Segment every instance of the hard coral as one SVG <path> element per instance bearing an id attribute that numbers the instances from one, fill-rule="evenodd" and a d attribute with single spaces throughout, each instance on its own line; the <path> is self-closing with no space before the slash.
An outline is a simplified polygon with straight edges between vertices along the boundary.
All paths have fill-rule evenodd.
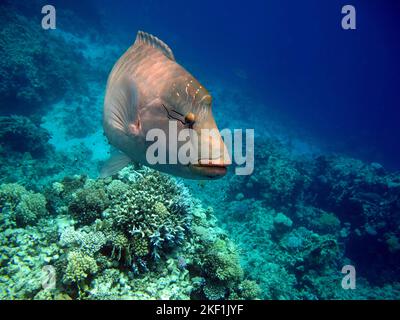
<path id="1" fill-rule="evenodd" d="M 9 116 L 5 117 L 0 117 L 0 143 L 7 152 L 28 152 L 32 154 L 32 156 L 39 157 L 44 155 L 51 147 L 49 143 L 50 135 L 46 130 L 35 124 L 27 117 L 19 116 Z"/>
<path id="2" fill-rule="evenodd" d="M 261 294 L 261 289 L 257 283 L 255 281 L 246 279 L 242 281 L 239 287 L 239 296 L 241 299 L 248 300 L 253 300 L 259 298 Z"/>
<path id="3" fill-rule="evenodd" d="M 46 199 L 42 194 L 29 192 L 22 195 L 20 201 L 15 210 L 15 217 L 17 225 L 20 226 L 31 225 L 37 223 L 39 219 L 45 217 L 47 214 L 46 203 Z"/>
<path id="4" fill-rule="evenodd" d="M 188 207 L 184 198 L 184 190 L 174 183 L 172 179 L 164 175 L 155 172 L 146 175 L 138 179 L 120 198 L 113 201 L 113 204 L 108 211 L 108 217 L 113 221 L 114 229 L 120 230 L 128 238 L 132 244 L 133 254 L 139 256 L 143 256 L 146 252 L 150 253 L 154 259 L 159 259 L 161 253 L 165 247 L 177 245 L 182 242 L 185 236 L 185 231 L 188 229 L 189 221 Z"/>
<path id="5" fill-rule="evenodd" d="M 98 270 L 98 268 L 95 259 L 92 257 L 79 251 L 71 251 L 68 255 L 67 259 L 68 263 L 64 276 L 64 282 L 71 282 L 79 284 L 84 280 L 90 275 L 95 274 Z"/>
<path id="6" fill-rule="evenodd" d="M 10 184 L 4 184 L 0 186 L 0 206 L 8 208 L 8 218 L 18 226 L 23 227 L 27 225 L 33 225 L 37 223 L 39 219 L 45 217 L 48 213 L 46 206 L 46 198 L 41 194 L 26 190 L 24 187 L 14 183 Z"/>
<path id="7" fill-rule="evenodd" d="M 233 247 L 219 238 L 215 243 L 211 244 L 207 249 L 204 256 L 204 269 L 208 278 L 210 279 L 210 282 L 214 282 L 214 285 L 221 285 L 227 288 L 235 287 L 241 280 L 243 276 L 243 271 L 240 266 L 237 253 Z"/>
<path id="8" fill-rule="evenodd" d="M 102 212 L 106 209 L 109 204 L 109 200 L 101 184 L 97 184 L 95 183 L 77 191 L 74 198 L 69 206 L 69 211 L 76 220 L 81 224 L 89 224 L 93 222 L 100 217 Z"/>
<path id="9" fill-rule="evenodd" d="M 200 203 L 190 196 L 186 188 L 175 179 L 151 170 L 142 170 L 134 173 L 136 179 L 124 178 L 110 178 L 96 181 L 78 176 L 51 184 L 46 194 L 51 200 L 53 216 L 30 228 L 32 235 L 37 233 L 49 242 L 44 246 L 45 252 L 39 256 L 38 274 L 43 263 L 54 265 L 57 273 L 63 279 L 52 292 L 45 292 L 40 289 L 40 281 L 26 294 L 26 290 L 14 296 L 41 299 L 54 299 L 64 292 L 73 298 L 87 299 L 112 298 L 131 298 L 187 299 L 196 297 L 213 299 L 250 297 L 251 293 L 246 293 L 245 286 L 239 287 L 243 279 L 243 274 L 234 245 L 226 239 L 226 235 L 216 227 L 216 219 L 211 209 L 204 210 Z M 81 219 L 77 225 L 71 215 L 77 216 L 72 210 L 65 210 L 66 204 L 75 202 L 79 197 L 85 204 L 87 199 L 79 194 L 95 193 L 101 190 L 105 193 L 108 207 L 93 219 Z M 0 189 L 0 199 L 11 209 L 6 211 L 15 211 L 22 199 L 29 191 L 19 185 L 3 185 Z M 8 237 L 13 230 L 20 230 L 25 240 L 25 228 L 15 229 L 0 222 L 2 230 L 6 230 L 0 239 L 3 246 L 10 242 L 14 248 L 19 241 Z M 13 251 L 8 252 L 0 258 L 0 265 L 10 265 L 6 272 L 19 268 L 12 260 Z M 21 260 L 30 255 L 38 237 L 29 235 L 26 240 L 29 244 L 27 253 L 23 253 Z M 47 235 L 40 234 L 46 227 L 51 228 Z"/>
<path id="10" fill-rule="evenodd" d="M 0 6 L 0 50 L 2 57 L 0 61 L 0 101 L 3 111 L 18 111 L 25 114 L 34 112 L 36 107 L 42 107 L 59 99 L 68 91 L 80 91 L 86 87 L 80 69 L 84 57 L 77 53 L 76 49 L 59 37 L 43 32 L 40 25 L 20 15 L 6 6 Z"/>
<path id="11" fill-rule="evenodd" d="M 95 254 L 97 252 L 105 245 L 107 240 L 104 234 L 100 231 L 80 230 L 76 231 L 73 227 L 69 227 L 64 230 L 61 235 L 60 240 L 60 245 L 67 247 L 72 247 L 74 246 L 78 248 L 84 253 L 91 255 Z"/>

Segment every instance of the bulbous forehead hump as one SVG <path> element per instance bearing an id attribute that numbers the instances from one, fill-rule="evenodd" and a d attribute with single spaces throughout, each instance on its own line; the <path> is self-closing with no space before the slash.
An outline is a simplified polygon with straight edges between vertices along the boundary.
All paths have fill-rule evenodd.
<path id="1" fill-rule="evenodd" d="M 170 89 L 168 93 L 168 98 L 173 101 L 180 105 L 182 104 L 189 105 L 193 107 L 198 106 L 210 106 L 212 101 L 211 96 L 207 89 L 198 82 L 194 77 L 190 76 L 180 77 L 176 79 L 171 84 Z"/>

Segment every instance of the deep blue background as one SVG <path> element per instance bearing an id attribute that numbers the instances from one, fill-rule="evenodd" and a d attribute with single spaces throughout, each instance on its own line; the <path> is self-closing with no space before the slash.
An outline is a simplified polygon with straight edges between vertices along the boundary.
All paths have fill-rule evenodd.
<path id="1" fill-rule="evenodd" d="M 288 128 L 313 137 L 330 150 L 343 152 L 372 161 L 380 161 L 392 168 L 400 168 L 400 133 L 399 118 L 400 97 L 399 93 L 400 75 L 400 1 L 365 0 L 361 1 L 319 1 L 315 0 L 297 1 L 280 0 L 262 1 L 200 1 L 103 0 L 74 2 L 60 1 L 67 5 L 81 8 L 82 16 L 94 17 L 93 8 L 98 8 L 110 31 L 115 29 L 115 36 L 128 46 L 133 42 L 138 29 L 157 35 L 172 47 L 177 59 L 185 65 L 197 76 L 207 74 L 252 94 L 256 99 L 277 112 Z M 346 4 L 353 4 L 357 11 L 357 31 L 346 31 L 341 28 L 341 7 Z M 256 112 L 268 119 L 269 115 L 266 109 L 257 110 L 254 105 L 243 105 L 243 112 Z M 234 76 L 237 69 L 244 71 L 246 79 Z"/>

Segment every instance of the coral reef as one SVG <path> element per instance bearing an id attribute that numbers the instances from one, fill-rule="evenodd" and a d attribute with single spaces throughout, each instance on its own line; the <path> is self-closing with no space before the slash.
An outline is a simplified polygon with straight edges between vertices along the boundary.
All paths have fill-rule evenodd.
<path id="1" fill-rule="evenodd" d="M 67 265 L 63 279 L 65 282 L 69 282 L 80 283 L 84 280 L 90 275 L 95 274 L 98 270 L 96 262 L 94 258 L 82 252 L 78 251 L 72 251 L 68 253 L 67 260 Z"/>
<path id="2" fill-rule="evenodd" d="M 51 146 L 48 142 L 50 138 L 49 134 L 46 130 L 35 124 L 27 117 L 19 116 L 10 116 L 8 117 L 0 117 L 0 143 L 3 153 L 7 153 L 18 152 L 23 153 L 27 152 L 34 156 L 41 156 L 45 154 L 47 150 L 51 150 Z"/>
<path id="3" fill-rule="evenodd" d="M 64 254 L 57 244 L 57 239 L 58 235 L 55 221 L 51 219 L 42 219 L 40 225 L 18 228 L 7 223 L 7 217 L 1 217 L 0 230 L 1 230 L 0 243 L 1 250 L 0 261 L 0 299 L 33 299 L 38 292 L 42 289 L 42 267 L 55 262 Z"/>
<path id="4" fill-rule="evenodd" d="M 0 186 L 0 206 L 2 209 L 2 213 L 7 216 L 8 221 L 14 222 L 16 226 L 21 227 L 28 225 L 34 225 L 42 218 L 46 217 L 48 213 L 46 206 L 46 198 L 41 194 L 28 191 L 20 185 L 11 183 L 12 184 L 4 184 Z"/>
<path id="5" fill-rule="evenodd" d="M 8 6 L 0 5 L 0 51 L 2 58 L 0 62 L 0 102 L 2 106 L 2 113 L 11 111 L 26 114 L 30 114 L 52 102 L 55 102 L 68 92 L 81 91 L 86 89 L 85 81 L 80 68 L 84 63 L 84 57 L 72 46 L 61 38 L 50 34 L 44 34 L 40 25 L 13 10 L 9 10 Z"/>
<path id="6" fill-rule="evenodd" d="M 108 204 L 108 198 L 105 192 L 101 183 L 94 183 L 90 185 L 79 190 L 73 194 L 73 198 L 68 207 L 70 214 L 81 224 L 89 224 L 93 222 L 98 218 L 100 218 L 102 212 L 107 208 Z"/>
<path id="7" fill-rule="evenodd" d="M 158 174 L 153 174 L 139 177 L 134 185 L 127 189 L 125 193 L 120 194 L 120 201 L 107 212 L 105 213 L 106 217 L 112 221 L 111 228 L 119 231 L 132 241 L 132 250 L 133 256 L 143 257 L 149 253 L 154 260 L 160 259 L 160 252 L 167 247 L 173 247 L 180 244 L 185 239 L 185 233 L 189 229 L 190 219 L 188 212 L 190 197 L 182 186 L 175 185 L 165 176 Z M 144 260 L 140 257 L 140 264 L 144 267 Z M 115 184 L 112 186 L 121 189 L 121 185 Z M 127 258 L 131 259 L 130 253 Z"/>
<path id="8" fill-rule="evenodd" d="M 2 243 L 8 241 L 1 260 L 0 289 L 3 298 L 44 299 L 188 299 L 197 298 L 220 299 L 242 299 L 259 297 L 260 292 L 256 283 L 245 279 L 235 246 L 228 240 L 226 234 L 216 226 L 216 220 L 211 210 L 204 209 L 182 184 L 167 176 L 145 168 L 136 170 L 132 167 L 122 171 L 118 177 L 95 180 L 78 176 L 71 177 L 51 184 L 43 194 L 34 193 L 17 184 L 3 184 L 0 188 L 0 197 L 3 208 L 9 207 L 17 210 L 26 195 L 30 197 L 40 197 L 49 208 L 51 216 L 38 222 L 39 214 L 35 219 L 35 225 L 19 229 L 11 215 L 5 214 L 1 218 Z M 33 268 L 35 272 L 29 275 L 24 274 L 21 281 L 17 276 L 8 278 L 17 268 L 15 259 L 8 258 L 17 247 L 22 249 L 18 257 L 29 260 L 29 270 Z M 41 287 L 41 269 L 47 265 L 53 266 L 56 272 L 56 287 L 49 289 Z M 23 244 L 14 236 L 19 234 L 25 239 L 27 234 L 36 235 L 40 241 L 31 240 Z M 11 295 L 5 291 L 5 287 L 20 288 Z M 22 207 L 21 212 L 32 213 L 32 208 Z M 25 283 L 28 278 L 35 285 L 29 286 Z M 37 254 L 39 258 L 29 258 L 32 253 Z"/>
<path id="9" fill-rule="evenodd" d="M 337 156 L 319 156 L 314 162 L 309 174 L 313 179 L 306 191 L 306 202 L 331 213 L 336 216 L 321 215 L 322 222 L 330 224 L 330 228 L 339 229 L 339 224 L 344 226 L 340 231 L 346 244 L 346 251 L 349 257 L 359 265 L 359 270 L 368 275 L 369 280 L 377 284 L 381 284 L 394 277 L 399 272 L 398 263 L 400 256 L 398 251 L 390 247 L 400 235 L 400 231 L 398 227 L 400 223 L 400 175 L 388 172 L 379 164 L 375 163 L 367 164 L 354 159 Z M 359 250 L 368 246 L 368 250 Z"/>
<path id="10" fill-rule="evenodd" d="M 231 200 L 219 209 L 217 215 L 223 222 L 223 227 L 228 230 L 229 236 L 242 248 L 245 274 L 261 283 L 263 297 L 270 299 L 355 299 L 380 298 L 381 289 L 377 290 L 377 286 L 385 287 L 388 282 L 398 287 L 398 282 L 392 283 L 398 273 L 399 249 L 399 175 L 387 172 L 382 166 L 376 163 L 367 164 L 357 160 L 336 155 L 311 157 L 306 158 L 291 152 L 288 145 L 273 139 L 260 142 L 256 155 L 257 166 L 253 177 L 231 177 L 226 198 Z M 360 279 L 360 292 L 344 291 L 340 285 L 341 267 L 346 264 L 356 265 Z M 384 297 L 399 298 L 398 291 L 393 290 Z"/>
<path id="11" fill-rule="evenodd" d="M 302 188 L 308 181 L 307 175 L 304 175 L 303 169 L 298 160 L 292 157 L 281 141 L 276 139 L 257 140 L 257 152 L 255 156 L 255 162 L 258 164 L 253 174 L 249 176 L 236 176 L 230 185 L 230 196 L 235 197 L 240 193 L 247 197 L 248 196 L 260 198 L 276 208 L 295 202 L 300 195 Z"/>
<path id="12" fill-rule="evenodd" d="M 272 131 L 282 131 L 255 112 L 242 112 L 243 106 L 259 103 L 244 94 L 244 89 L 224 88 L 217 82 L 213 96 L 222 108 L 216 111 L 221 127 L 239 128 L 249 124 L 264 136 L 256 136 L 255 171 L 251 176 L 233 176 L 231 171 L 224 179 L 216 181 L 182 181 L 137 165 L 126 167 L 115 176 L 104 179 L 95 178 L 108 152 L 100 126 L 105 79 L 122 49 L 116 39 L 116 32 L 102 34 L 105 28 L 90 9 L 74 12 L 72 4 L 58 9 L 60 30 L 44 34 L 31 12 L 40 1 L 8 1 L 0 5 L 0 299 L 237 299 L 400 299 L 400 174 L 390 172 L 378 163 L 369 163 L 339 155 L 300 154 L 282 139 L 266 138 Z M 343 290 L 341 268 L 349 263 L 357 269 L 357 290 Z M 44 286 L 43 269 L 55 268 L 55 287 Z"/>

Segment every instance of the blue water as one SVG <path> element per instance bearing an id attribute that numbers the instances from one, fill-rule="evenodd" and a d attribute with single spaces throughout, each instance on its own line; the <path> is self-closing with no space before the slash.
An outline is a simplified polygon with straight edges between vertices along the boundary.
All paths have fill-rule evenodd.
<path id="1" fill-rule="evenodd" d="M 22 2 L 11 0 L 0 3 L 0 250 L 0 299 L 64 298 L 101 299 L 101 286 L 112 273 L 116 284 L 110 292 L 113 298 L 234 299 L 400 299 L 400 91 L 400 1 L 351 1 L 356 10 L 356 30 L 343 30 L 341 26 L 343 1 L 288 1 L 237 1 L 87 0 L 75 1 L 63 0 Z M 198 229 L 185 224 L 185 233 L 179 228 L 169 245 L 160 249 L 149 240 L 148 253 L 131 257 L 119 247 L 111 247 L 99 240 L 98 249 L 82 260 L 97 263 L 79 285 L 64 280 L 71 252 L 88 253 L 60 242 L 69 226 L 92 239 L 111 211 L 128 203 L 124 188 L 147 187 L 140 179 L 155 174 L 137 167 L 106 180 L 97 179 L 100 169 L 112 151 L 103 135 L 102 120 L 103 99 L 108 75 L 115 62 L 135 40 L 138 29 L 157 36 L 171 48 L 177 61 L 207 88 L 213 97 L 213 113 L 219 128 L 255 128 L 255 167 L 252 176 L 234 176 L 232 167 L 224 178 L 213 181 L 178 180 L 184 196 L 182 203 L 200 203 L 196 217 L 208 238 L 202 252 L 193 258 L 180 246 Z M 29 283 L 31 276 L 23 272 L 40 270 L 44 262 L 55 265 L 63 281 L 51 293 Z M 190 274 L 182 283 L 174 279 L 168 284 L 157 282 L 160 274 L 154 272 L 152 291 L 139 290 L 141 277 L 149 270 L 167 270 Z M 42 5 L 49 2 L 57 8 L 57 30 L 44 31 L 40 27 Z M 343 290 L 340 284 L 343 265 L 356 266 L 358 290 Z M 127 238 L 128 248 L 134 247 L 137 239 L 115 220 L 113 226 Z M 209 262 L 213 258 L 220 262 L 228 280 L 221 280 Z M 146 194 L 139 204 L 154 211 L 151 194 Z M 166 207 L 157 199 L 157 214 L 165 215 Z M 237 248 L 234 255 L 227 242 L 228 237 Z M 21 260 L 12 260 L 19 247 Z M 116 259 L 115 248 L 119 248 L 122 258 Z M 31 237 L 41 239 L 36 244 L 28 241 Z M 191 294 L 182 293 L 190 283 Z M 80 291 L 83 284 L 92 290 Z M 161 189 L 157 194 L 169 198 Z M 211 256 L 220 250 L 222 257 Z"/>
<path id="2" fill-rule="evenodd" d="M 156 34 L 167 42 L 176 53 L 178 59 L 185 65 L 190 65 L 190 71 L 201 79 L 215 78 L 246 92 L 250 92 L 265 108 L 255 105 L 242 105 L 242 114 L 255 113 L 268 119 L 270 115 L 264 109 L 276 111 L 288 128 L 298 130 L 316 139 L 330 150 L 348 153 L 366 160 L 381 162 L 394 169 L 398 169 L 400 161 L 399 144 L 400 130 L 398 126 L 400 98 L 398 87 L 400 80 L 400 44 L 398 40 L 400 5 L 397 1 L 372 1 L 352 1 L 356 9 L 357 29 L 344 31 L 341 27 L 343 1 L 262 1 L 228 1 L 202 1 L 201 4 L 184 1 L 165 2 L 161 1 L 119 1 L 115 4 L 109 1 L 100 1 L 97 6 L 103 9 L 110 24 L 122 30 L 126 34 L 114 34 L 128 45 L 133 41 L 136 30 L 140 29 Z M 238 68 L 246 74 L 246 80 L 234 75 Z"/>

